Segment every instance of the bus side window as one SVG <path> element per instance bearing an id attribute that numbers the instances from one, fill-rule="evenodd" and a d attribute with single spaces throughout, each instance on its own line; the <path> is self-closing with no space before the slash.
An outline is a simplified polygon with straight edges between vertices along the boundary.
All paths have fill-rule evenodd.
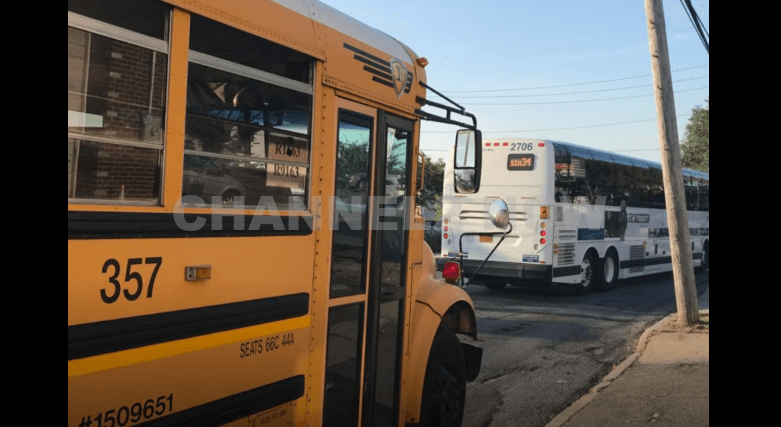
<path id="1" fill-rule="evenodd" d="M 149 1 L 108 5 L 95 0 L 69 1 L 68 54 L 68 203 L 96 200 L 121 201 L 152 205 L 160 203 L 161 174 L 165 129 L 166 71 L 168 67 L 167 22 L 171 8 L 161 3 Z M 148 11 L 143 18 L 131 12 L 134 6 Z"/>
<path id="2" fill-rule="evenodd" d="M 554 143 L 555 163 L 554 171 L 555 201 L 558 202 L 569 202 L 567 197 L 569 190 L 569 185 L 570 177 L 569 173 L 570 159 L 569 155 L 565 146 Z"/>
<path id="3" fill-rule="evenodd" d="M 698 181 L 698 193 L 699 211 L 708 212 L 709 210 L 709 185 L 707 180 L 700 178 Z"/>
<path id="4" fill-rule="evenodd" d="M 616 206 L 620 206 L 622 201 L 626 201 L 627 206 L 631 205 L 632 194 L 634 185 L 634 169 L 632 166 L 621 164 L 616 164 L 615 167 L 616 173 L 615 190 L 615 194 L 616 199 L 613 205 Z"/>
<path id="5" fill-rule="evenodd" d="M 684 180 L 685 196 L 686 200 L 687 210 L 692 211 L 698 210 L 698 186 L 695 178 L 690 176 L 684 176 Z"/>
<path id="6" fill-rule="evenodd" d="M 310 76 L 313 60 L 294 51 L 194 14 L 191 20 L 190 62 L 188 70 L 187 111 L 185 126 L 185 167 L 183 173 L 183 196 L 197 196 L 207 204 L 221 204 L 230 207 L 263 205 L 269 210 L 306 208 L 310 160 L 312 92 Z M 190 167 L 196 156 L 207 160 L 213 167 L 207 169 Z"/>
<path id="7" fill-rule="evenodd" d="M 652 207 L 658 209 L 665 209 L 665 194 L 664 190 L 662 170 L 656 167 L 652 167 L 650 171 L 651 181 Z"/>

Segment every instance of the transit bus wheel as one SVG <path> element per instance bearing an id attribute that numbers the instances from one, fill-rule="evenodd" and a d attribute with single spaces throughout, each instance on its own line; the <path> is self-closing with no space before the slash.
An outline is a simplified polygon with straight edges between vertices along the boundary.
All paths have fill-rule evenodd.
<path id="1" fill-rule="evenodd" d="M 592 251 L 588 251 L 584 257 L 581 266 L 580 282 L 575 284 L 574 290 L 576 294 L 585 294 L 589 292 L 593 289 L 597 274 L 597 264 L 595 255 Z"/>
<path id="2" fill-rule="evenodd" d="M 466 368 L 460 342 L 453 332 L 445 329 L 438 331 L 434 339 L 428 361 L 425 375 L 421 411 L 420 427 L 460 427 L 462 423 L 465 403 L 466 387 Z"/>
<path id="3" fill-rule="evenodd" d="M 618 280 L 619 266 L 618 259 L 614 251 L 610 250 L 603 259 L 599 260 L 597 272 L 598 274 L 596 286 L 601 291 L 610 291 L 616 287 Z"/>

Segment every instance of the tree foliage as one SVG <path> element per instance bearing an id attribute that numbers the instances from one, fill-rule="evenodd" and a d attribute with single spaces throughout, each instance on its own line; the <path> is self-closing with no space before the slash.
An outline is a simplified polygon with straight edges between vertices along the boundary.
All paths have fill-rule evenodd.
<path id="1" fill-rule="evenodd" d="M 441 158 L 434 161 L 428 156 L 424 154 L 425 160 L 425 178 L 423 190 L 419 195 L 418 200 L 419 205 L 424 205 L 434 206 L 436 201 L 441 200 L 442 196 L 445 164 Z"/>
<path id="2" fill-rule="evenodd" d="M 692 110 L 692 114 L 687 125 L 682 145 L 682 160 L 684 167 L 704 172 L 709 172 L 709 98 L 707 98 L 705 107 L 697 107 Z"/>

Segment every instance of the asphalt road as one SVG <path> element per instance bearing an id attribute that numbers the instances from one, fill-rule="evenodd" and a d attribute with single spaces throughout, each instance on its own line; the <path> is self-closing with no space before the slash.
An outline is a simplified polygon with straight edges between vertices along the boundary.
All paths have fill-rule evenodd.
<path id="1" fill-rule="evenodd" d="M 584 394 L 615 366 L 631 354 L 636 340 L 646 328 L 670 313 L 677 312 L 672 274 L 667 273 L 621 281 L 619 287 L 608 293 L 596 292 L 580 297 L 564 290 L 536 289 L 509 287 L 495 292 L 481 286 L 468 286 L 467 291 L 471 296 L 477 309 L 478 345 L 484 349 L 481 373 L 474 382 L 468 383 L 464 427 L 541 427 Z M 709 281 L 709 273 L 696 273 L 698 296 L 706 291 Z"/>

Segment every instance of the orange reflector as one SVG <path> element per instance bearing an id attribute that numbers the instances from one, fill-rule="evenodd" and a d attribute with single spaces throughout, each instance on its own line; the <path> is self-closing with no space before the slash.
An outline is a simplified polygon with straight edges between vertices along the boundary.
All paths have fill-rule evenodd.
<path id="1" fill-rule="evenodd" d="M 549 219 L 549 208 L 545 206 L 541 206 L 540 209 L 540 219 Z"/>
<path id="2" fill-rule="evenodd" d="M 448 281 L 454 281 L 460 277 L 460 265 L 456 262 L 448 262 L 444 264 L 443 270 L 442 277 Z"/>
<path id="3" fill-rule="evenodd" d="M 211 266 L 189 266 L 185 268 L 186 270 L 186 280 L 191 281 L 211 279 Z"/>

